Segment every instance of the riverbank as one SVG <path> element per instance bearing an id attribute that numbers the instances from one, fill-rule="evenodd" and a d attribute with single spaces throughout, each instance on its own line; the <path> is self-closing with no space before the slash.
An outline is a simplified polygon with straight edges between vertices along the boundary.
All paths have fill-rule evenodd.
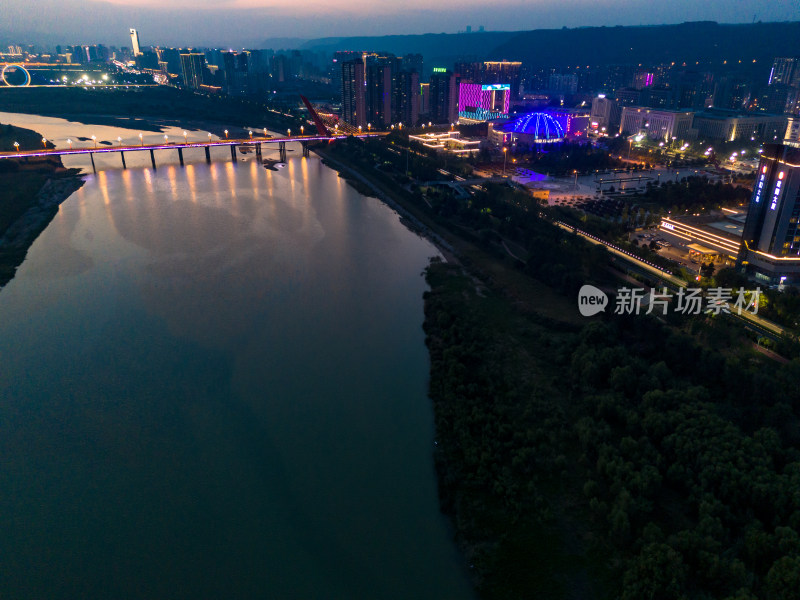
<path id="1" fill-rule="evenodd" d="M 47 226 L 58 211 L 58 206 L 84 184 L 77 169 L 65 169 L 59 157 L 52 157 L 45 159 L 26 159 L 22 161 L 6 159 L 0 165 L 0 289 L 13 278 L 17 268 L 24 260 L 28 250 L 39 235 Z M 9 125 L 0 125 L 0 147 L 9 146 L 16 140 L 24 149 L 41 143 L 42 135 L 33 131 Z"/>

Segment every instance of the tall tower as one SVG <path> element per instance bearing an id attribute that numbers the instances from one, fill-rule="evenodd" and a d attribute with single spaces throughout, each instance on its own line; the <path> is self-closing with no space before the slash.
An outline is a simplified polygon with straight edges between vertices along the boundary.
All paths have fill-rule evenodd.
<path id="1" fill-rule="evenodd" d="M 342 62 L 342 117 L 344 121 L 352 125 L 365 127 L 367 123 L 366 119 L 365 84 L 365 71 L 363 62 L 360 60 Z"/>
<path id="2" fill-rule="evenodd" d="M 760 280 L 772 283 L 782 283 L 788 279 L 791 284 L 800 281 L 800 148 L 782 144 L 766 144 L 760 160 L 757 176 L 743 232 L 743 242 L 738 259 L 738 264 L 743 265 Z"/>
<path id="3" fill-rule="evenodd" d="M 140 48 L 139 35 L 137 29 L 130 28 L 130 34 L 132 46 L 133 54 L 134 57 L 140 56 L 142 54 Z"/>

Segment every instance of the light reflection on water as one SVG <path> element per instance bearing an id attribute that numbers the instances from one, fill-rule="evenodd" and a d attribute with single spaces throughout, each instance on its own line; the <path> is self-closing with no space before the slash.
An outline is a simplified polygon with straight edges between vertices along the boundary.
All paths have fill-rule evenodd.
<path id="1" fill-rule="evenodd" d="M 114 169 L 87 175 L 85 185 L 60 207 L 59 213 L 33 246 L 14 280 L 0 292 L 0 488 L 0 514 L 4 520 L 0 548 L 5 564 L 0 576 L 4 597 L 467 598 L 471 596 L 438 510 L 431 454 L 432 418 L 425 392 L 428 363 L 421 330 L 423 281 L 419 273 L 436 249 L 406 230 L 388 208 L 355 192 L 317 159 L 291 154 L 286 168 L 273 173 L 252 161 L 206 163 L 202 150 L 181 169 L 169 152 L 158 153 L 159 168 Z M 77 124 L 41 123 L 28 125 L 54 139 L 74 134 Z M 98 130 L 105 136 L 135 137 L 136 133 Z M 140 167 L 149 165 L 149 156 L 141 153 Z"/>

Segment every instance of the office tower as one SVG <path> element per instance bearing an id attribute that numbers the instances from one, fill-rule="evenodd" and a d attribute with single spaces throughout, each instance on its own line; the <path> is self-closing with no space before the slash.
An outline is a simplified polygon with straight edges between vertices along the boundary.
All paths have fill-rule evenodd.
<path id="1" fill-rule="evenodd" d="M 800 86 L 800 58 L 775 58 L 769 76 L 768 85 L 782 84 L 796 87 Z"/>
<path id="2" fill-rule="evenodd" d="M 223 59 L 225 75 L 225 83 L 229 94 L 240 95 L 246 94 L 248 90 L 249 62 L 249 52 L 245 52 L 238 54 L 234 52 L 223 52 Z"/>
<path id="3" fill-rule="evenodd" d="M 601 94 L 594 98 L 592 102 L 590 123 L 592 128 L 601 133 L 605 132 L 609 133 L 620 125 L 621 113 L 619 105 L 613 100 Z"/>
<path id="4" fill-rule="evenodd" d="M 140 44 L 138 31 L 132 28 L 128 31 L 130 31 L 131 42 L 133 54 L 134 57 L 140 56 L 141 54 Z"/>
<path id="5" fill-rule="evenodd" d="M 419 73 L 415 71 L 401 71 L 396 77 L 393 98 L 393 122 L 406 124 L 410 126 L 416 125 L 419 120 L 420 108 L 420 92 Z"/>
<path id="6" fill-rule="evenodd" d="M 800 277 L 800 148 L 782 144 L 766 144 L 764 148 L 756 175 L 756 179 L 744 228 L 742 244 L 737 263 L 760 280 L 769 283 L 797 282 Z"/>
<path id="7" fill-rule="evenodd" d="M 458 91 L 457 78 L 455 74 L 449 71 L 443 72 L 434 72 L 430 79 L 430 96 L 429 117 L 431 121 L 438 123 L 455 123 L 458 117 Z"/>
<path id="8" fill-rule="evenodd" d="M 480 83 L 487 84 L 509 84 L 511 96 L 511 100 L 518 100 L 520 96 L 521 82 L 521 71 L 522 63 L 514 61 L 507 61 L 487 61 L 482 63 L 482 73 Z"/>
<path id="9" fill-rule="evenodd" d="M 363 60 L 358 59 L 341 63 L 342 79 L 342 120 L 354 126 L 366 127 L 365 92 L 365 72 Z"/>
<path id="10" fill-rule="evenodd" d="M 383 128 L 390 125 L 392 116 L 392 67 L 387 64 L 370 64 L 367 68 L 366 91 L 366 122 L 377 128 Z"/>
<path id="11" fill-rule="evenodd" d="M 198 53 L 189 53 L 185 54 L 180 54 L 181 65 L 184 85 L 188 88 L 193 89 L 200 89 L 204 83 L 205 55 Z"/>

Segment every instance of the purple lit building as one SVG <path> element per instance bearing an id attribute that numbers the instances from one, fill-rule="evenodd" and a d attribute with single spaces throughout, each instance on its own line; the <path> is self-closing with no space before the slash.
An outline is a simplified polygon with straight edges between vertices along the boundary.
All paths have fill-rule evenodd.
<path id="1" fill-rule="evenodd" d="M 509 112 L 510 96 L 510 84 L 491 84 L 461 83 L 459 89 L 459 101 L 458 106 L 459 118 L 477 121 L 485 121 L 500 118 L 506 118 Z"/>

